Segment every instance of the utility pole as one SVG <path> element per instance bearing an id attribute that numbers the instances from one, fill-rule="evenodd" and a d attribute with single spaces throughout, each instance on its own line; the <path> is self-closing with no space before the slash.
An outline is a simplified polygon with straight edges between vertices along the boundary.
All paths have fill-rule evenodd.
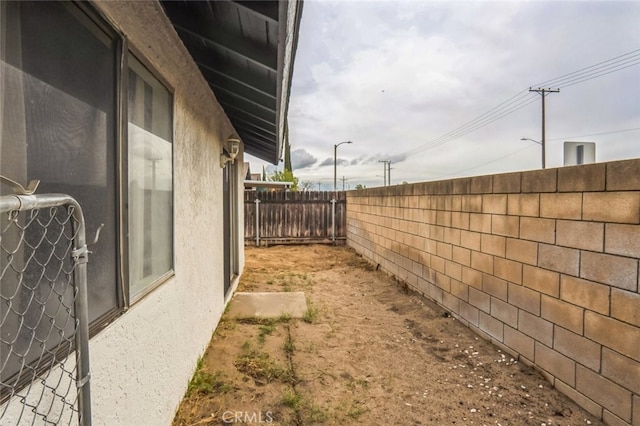
<path id="1" fill-rule="evenodd" d="M 388 186 L 388 181 L 390 185 L 390 161 L 388 160 L 379 160 L 378 163 L 383 163 L 384 175 L 384 186 Z"/>
<path id="2" fill-rule="evenodd" d="M 386 164 L 386 160 L 379 160 L 378 162 L 383 164 L 384 178 L 383 176 L 384 181 L 383 186 L 386 186 L 387 181 L 387 177 L 386 172 L 387 174 Z"/>
<path id="3" fill-rule="evenodd" d="M 387 167 L 388 171 L 387 174 L 388 184 L 390 187 L 391 183 L 391 161 L 387 161 Z"/>
<path id="4" fill-rule="evenodd" d="M 541 140 L 542 152 L 542 168 L 545 169 L 546 167 L 546 145 L 545 116 L 545 98 L 547 94 L 552 93 L 559 93 L 561 89 L 549 89 L 551 88 L 546 89 L 542 88 L 534 89 L 530 88 L 528 92 L 536 92 L 542 95 L 542 136 Z"/>
<path id="5" fill-rule="evenodd" d="M 318 190 L 320 193 L 321 189 L 321 182 L 317 182 L 318 186 Z"/>
<path id="6" fill-rule="evenodd" d="M 344 175 L 341 179 L 342 181 L 342 189 L 344 192 L 345 188 L 345 183 L 346 179 Z"/>

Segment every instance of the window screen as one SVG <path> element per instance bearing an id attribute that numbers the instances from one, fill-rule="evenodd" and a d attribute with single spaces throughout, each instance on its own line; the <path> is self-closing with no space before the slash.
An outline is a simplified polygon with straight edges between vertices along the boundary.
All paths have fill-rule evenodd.
<path id="1" fill-rule="evenodd" d="M 116 143 L 116 54 L 116 39 L 98 27 L 76 6 L 70 3 L 24 2 L 2 2 L 0 81 L 0 173 L 23 184 L 34 179 L 42 180 L 37 193 L 66 193 L 76 198 L 84 210 L 88 239 L 104 224 L 99 242 L 93 247 L 88 268 L 89 313 L 92 324 L 98 322 L 118 306 L 117 252 Z M 9 189 L 2 187 L 3 194 Z"/>

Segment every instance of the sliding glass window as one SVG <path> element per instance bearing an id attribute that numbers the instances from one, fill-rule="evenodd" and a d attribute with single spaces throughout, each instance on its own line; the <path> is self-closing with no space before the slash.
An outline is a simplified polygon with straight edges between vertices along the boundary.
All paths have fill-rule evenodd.
<path id="1" fill-rule="evenodd" d="M 129 55 L 128 90 L 128 154 L 127 158 L 128 180 L 128 233 L 129 295 L 131 302 L 151 289 L 173 271 L 173 178 L 172 145 L 173 126 L 172 122 L 173 102 L 172 93 L 140 62 L 133 55 Z"/>

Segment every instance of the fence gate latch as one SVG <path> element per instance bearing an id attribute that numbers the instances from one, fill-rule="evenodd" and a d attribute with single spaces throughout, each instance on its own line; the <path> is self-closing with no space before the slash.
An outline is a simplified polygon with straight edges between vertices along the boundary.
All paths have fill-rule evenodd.
<path id="1" fill-rule="evenodd" d="M 40 184 L 39 180 L 31 180 L 26 188 L 19 183 L 11 179 L 4 176 L 0 175 L 0 182 L 7 185 L 11 187 L 16 195 L 30 195 L 34 194 Z"/>

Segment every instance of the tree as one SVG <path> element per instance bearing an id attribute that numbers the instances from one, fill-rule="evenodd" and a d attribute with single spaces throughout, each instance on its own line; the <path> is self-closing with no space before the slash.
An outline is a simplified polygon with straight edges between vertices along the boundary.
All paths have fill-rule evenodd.
<path id="1" fill-rule="evenodd" d="M 292 184 L 290 188 L 291 191 L 298 191 L 298 179 L 294 176 L 292 171 L 286 169 L 282 171 L 276 170 L 269 176 L 269 181 L 280 182 L 291 182 Z"/>
<path id="2" fill-rule="evenodd" d="M 356 186 L 355 184 L 355 189 L 358 190 L 365 189 L 366 187 L 366 185 L 361 184 L 357 184 Z"/>
<path id="3" fill-rule="evenodd" d="M 292 170 L 291 159 L 291 147 L 289 141 L 289 137 L 288 124 L 289 123 L 285 122 L 284 144 L 284 170 L 282 171 L 277 170 L 273 172 L 269 178 L 269 180 L 273 181 L 286 182 L 292 182 L 291 191 L 298 191 L 298 178 L 295 177 Z"/>
<path id="4" fill-rule="evenodd" d="M 285 121 L 284 138 L 285 145 L 284 146 L 284 169 L 287 170 L 292 171 L 291 158 L 291 146 L 289 140 L 289 136 L 288 123 L 289 122 Z"/>
<path id="5" fill-rule="evenodd" d="M 303 181 L 299 183 L 299 187 L 298 189 L 302 191 L 309 191 L 313 189 L 314 183 L 310 181 Z"/>

